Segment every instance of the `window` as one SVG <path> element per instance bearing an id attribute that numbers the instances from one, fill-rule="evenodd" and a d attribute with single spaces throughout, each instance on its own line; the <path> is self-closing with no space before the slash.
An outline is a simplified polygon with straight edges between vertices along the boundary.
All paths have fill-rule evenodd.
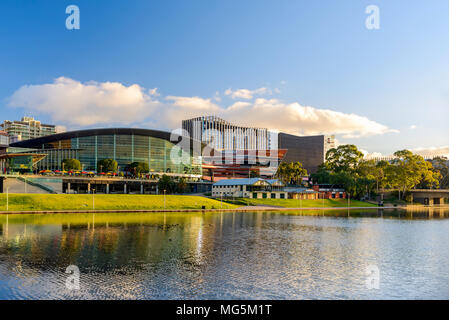
<path id="1" fill-rule="evenodd" d="M 276 194 L 275 193 L 271 193 L 271 198 L 274 199 L 276 198 Z"/>
<path id="2" fill-rule="evenodd" d="M 253 193 L 253 198 L 257 198 L 257 193 Z"/>
<path id="3" fill-rule="evenodd" d="M 281 193 L 280 196 L 281 199 L 285 199 L 285 194 Z"/>
<path id="4" fill-rule="evenodd" d="M 262 195 L 265 200 L 267 197 L 267 193 L 263 193 Z"/>

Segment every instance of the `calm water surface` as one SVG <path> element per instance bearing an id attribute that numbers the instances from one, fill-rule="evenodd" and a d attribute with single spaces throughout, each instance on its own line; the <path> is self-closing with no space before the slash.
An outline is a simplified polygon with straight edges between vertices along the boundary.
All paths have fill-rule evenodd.
<path id="1" fill-rule="evenodd" d="M 440 210 L 409 213 L 397 211 L 372 211 L 353 213 L 349 218 L 346 211 L 338 212 L 338 216 L 307 216 L 289 213 L 192 213 L 142 214 L 0 215 L 0 299 L 409 299 L 449 299 L 449 210 Z M 80 290 L 68 290 L 65 285 L 68 276 L 65 272 L 68 265 L 77 265 L 81 271 Z M 380 273 L 379 289 L 367 289 L 366 267 L 376 265 Z"/>

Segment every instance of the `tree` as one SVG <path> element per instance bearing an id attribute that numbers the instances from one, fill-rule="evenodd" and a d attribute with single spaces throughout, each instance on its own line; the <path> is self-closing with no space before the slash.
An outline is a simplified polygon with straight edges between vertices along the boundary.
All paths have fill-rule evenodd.
<path id="1" fill-rule="evenodd" d="M 189 187 L 185 179 L 186 178 L 180 178 L 177 184 L 176 188 L 178 193 L 186 193 L 188 191 Z"/>
<path id="2" fill-rule="evenodd" d="M 341 145 L 336 148 L 331 148 L 326 154 L 326 167 L 330 170 L 334 172 L 347 172 L 355 170 L 359 162 L 363 157 L 363 153 L 357 149 L 356 145 L 351 145 Z"/>
<path id="3" fill-rule="evenodd" d="M 439 172 L 440 175 L 439 180 L 439 185 L 441 189 L 448 189 L 449 187 L 449 165 L 448 167 L 449 162 L 448 158 L 444 157 L 435 157 L 431 162 L 433 166 L 433 170 L 436 172 Z"/>
<path id="4" fill-rule="evenodd" d="M 297 186 L 302 184 L 302 177 L 307 176 L 308 174 L 306 169 L 304 168 L 303 167 L 302 163 L 298 162 L 294 162 L 293 164 L 292 162 L 292 172 L 293 180 Z"/>
<path id="5" fill-rule="evenodd" d="M 138 176 L 142 174 L 150 172 L 149 171 L 149 167 L 148 163 L 142 162 L 133 162 L 127 167 L 127 171 L 131 172 L 133 175 Z"/>
<path id="6" fill-rule="evenodd" d="M 173 178 L 164 174 L 159 180 L 158 183 L 158 187 L 159 193 L 164 193 L 164 189 L 166 192 L 167 193 L 174 193 L 176 190 L 176 184 Z"/>
<path id="7" fill-rule="evenodd" d="M 383 190 L 386 186 L 388 181 L 387 178 L 386 173 L 390 164 L 388 161 L 382 160 L 378 162 L 377 162 L 374 176 L 376 180 L 376 190 L 378 194 L 379 192 L 379 188 Z"/>
<path id="8" fill-rule="evenodd" d="M 434 173 L 432 164 L 424 159 L 422 156 L 414 154 L 408 150 L 401 150 L 394 153 L 395 159 L 393 159 L 391 165 L 387 167 L 386 174 L 388 183 L 390 186 L 398 188 L 402 193 L 401 200 L 406 191 L 407 191 L 413 188 L 422 182 L 428 183 L 434 186 L 438 186 L 438 176 Z"/>
<path id="9" fill-rule="evenodd" d="M 100 172 L 117 172 L 118 168 L 118 162 L 112 159 L 103 159 L 97 162 L 97 171 Z"/>
<path id="10" fill-rule="evenodd" d="M 365 189 L 366 193 L 370 194 L 370 192 L 376 190 L 377 194 L 379 192 L 379 188 L 383 188 L 385 181 L 385 168 L 390 164 L 386 161 L 381 161 L 377 162 L 374 160 L 360 160 L 358 165 L 356 168 L 356 172 L 358 176 L 357 181 L 358 186 Z"/>
<path id="11" fill-rule="evenodd" d="M 335 186 L 336 185 L 340 185 L 349 193 L 355 198 L 358 194 L 357 181 L 357 177 L 353 174 L 349 172 L 348 172 L 343 171 L 335 173 L 331 173 L 330 178 L 330 184 Z"/>
<path id="12" fill-rule="evenodd" d="M 313 183 L 316 184 L 330 184 L 331 174 L 330 170 L 328 170 L 325 164 L 322 164 L 318 169 L 316 173 L 311 174 L 311 178 Z"/>
<path id="13" fill-rule="evenodd" d="M 307 171 L 300 162 L 296 162 L 284 163 L 284 162 L 279 165 L 276 175 L 280 180 L 287 184 L 292 182 L 296 184 L 301 184 L 302 182 L 302 177 L 307 175 Z"/>
<path id="14" fill-rule="evenodd" d="M 82 168 L 80 161 L 77 159 L 64 159 L 62 162 L 63 169 L 66 170 L 81 170 Z"/>

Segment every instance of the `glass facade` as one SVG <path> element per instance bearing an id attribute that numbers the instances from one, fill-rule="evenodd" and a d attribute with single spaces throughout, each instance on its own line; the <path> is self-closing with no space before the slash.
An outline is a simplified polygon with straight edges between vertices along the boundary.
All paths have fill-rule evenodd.
<path id="1" fill-rule="evenodd" d="M 33 159 L 31 155 L 23 155 L 25 156 L 14 157 L 10 159 L 9 160 L 9 167 L 11 171 L 16 172 L 22 171 L 23 172 L 31 172 L 33 167 Z"/>
<path id="2" fill-rule="evenodd" d="M 64 159 L 71 158 L 80 160 L 84 170 L 95 171 L 98 161 L 105 159 L 113 159 L 117 161 L 119 167 L 119 171 L 124 171 L 127 166 L 133 162 L 144 162 L 149 164 L 150 172 L 161 173 L 198 174 L 202 174 L 202 161 L 201 156 L 190 156 L 188 163 L 180 163 L 174 159 L 170 159 L 174 144 L 166 140 L 149 136 L 130 134 L 113 134 L 109 135 L 96 135 L 80 137 L 43 144 L 35 153 L 44 153 L 48 156 L 37 164 L 38 170 L 61 170 L 61 164 Z"/>

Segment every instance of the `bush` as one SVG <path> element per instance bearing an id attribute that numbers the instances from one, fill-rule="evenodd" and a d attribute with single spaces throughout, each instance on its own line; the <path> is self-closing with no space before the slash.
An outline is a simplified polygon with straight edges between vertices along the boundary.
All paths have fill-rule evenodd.
<path id="1" fill-rule="evenodd" d="M 125 170 L 131 173 L 135 176 L 139 176 L 142 174 L 150 172 L 148 163 L 142 162 L 132 162 Z"/>
<path id="2" fill-rule="evenodd" d="M 100 172 L 117 172 L 118 166 L 118 162 L 112 159 L 104 159 L 97 162 L 97 171 Z"/>
<path id="3" fill-rule="evenodd" d="M 77 159 L 64 159 L 62 162 L 62 166 L 64 170 L 81 170 L 82 167 L 80 161 Z"/>

